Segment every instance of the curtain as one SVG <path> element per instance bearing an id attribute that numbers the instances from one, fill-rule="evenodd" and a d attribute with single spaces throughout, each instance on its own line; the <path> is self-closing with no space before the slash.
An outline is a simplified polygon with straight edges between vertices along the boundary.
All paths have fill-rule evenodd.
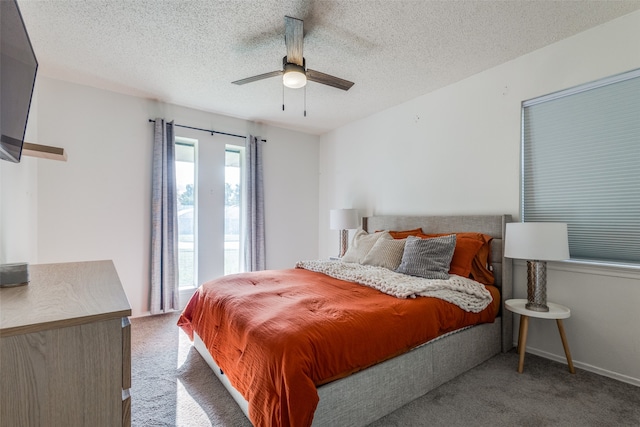
<path id="1" fill-rule="evenodd" d="M 245 220 L 245 254 L 244 259 L 245 267 L 245 271 L 256 271 L 266 269 L 265 254 L 264 206 L 263 172 L 262 147 L 264 143 L 261 138 L 250 135 L 247 137 L 245 150 L 246 156 L 246 178 L 245 189 L 246 199 Z"/>
<path id="2" fill-rule="evenodd" d="M 162 313 L 178 309 L 178 289 L 177 216 L 177 205 L 175 167 L 175 151 L 174 124 L 161 119 L 156 119 L 154 131 L 152 176 L 152 229 L 150 310 L 152 314 Z"/>

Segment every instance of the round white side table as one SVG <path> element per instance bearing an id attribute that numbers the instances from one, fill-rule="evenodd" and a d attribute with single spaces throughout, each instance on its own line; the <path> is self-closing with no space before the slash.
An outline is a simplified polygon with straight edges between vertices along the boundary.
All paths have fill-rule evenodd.
<path id="1" fill-rule="evenodd" d="M 510 299 L 505 302 L 505 307 L 510 311 L 521 315 L 518 340 L 518 346 L 517 350 L 519 355 L 518 373 L 522 373 L 523 371 L 529 320 L 530 317 L 546 319 L 555 319 L 560 335 L 567 360 L 570 373 L 575 374 L 575 370 L 573 364 L 563 324 L 561 319 L 569 318 L 571 313 L 569 308 L 558 304 L 547 302 L 549 308 L 549 312 L 542 312 L 525 309 L 527 299 Z"/>

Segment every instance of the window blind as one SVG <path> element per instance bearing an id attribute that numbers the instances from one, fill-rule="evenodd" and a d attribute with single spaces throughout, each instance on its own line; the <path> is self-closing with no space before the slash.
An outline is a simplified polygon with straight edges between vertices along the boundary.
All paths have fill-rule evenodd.
<path id="1" fill-rule="evenodd" d="M 640 69 L 620 75 L 524 102 L 522 116 L 522 214 L 524 222 L 566 222 L 568 226 L 571 258 L 600 261 L 640 264 Z"/>

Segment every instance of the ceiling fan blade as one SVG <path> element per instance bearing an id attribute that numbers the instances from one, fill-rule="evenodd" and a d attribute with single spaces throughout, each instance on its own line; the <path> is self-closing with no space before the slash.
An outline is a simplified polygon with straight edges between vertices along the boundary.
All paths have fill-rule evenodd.
<path id="1" fill-rule="evenodd" d="M 343 79 L 310 69 L 306 69 L 306 75 L 308 80 L 330 86 L 347 91 L 354 85 L 354 83 Z"/>
<path id="2" fill-rule="evenodd" d="M 282 71 L 278 70 L 280 71 L 274 71 L 258 75 L 235 81 L 231 82 L 234 84 L 241 85 L 249 83 L 268 78 L 278 76 L 282 74 Z"/>
<path id="3" fill-rule="evenodd" d="M 303 66 L 303 21 L 299 19 L 285 16 L 285 43 L 287 51 L 287 62 Z"/>

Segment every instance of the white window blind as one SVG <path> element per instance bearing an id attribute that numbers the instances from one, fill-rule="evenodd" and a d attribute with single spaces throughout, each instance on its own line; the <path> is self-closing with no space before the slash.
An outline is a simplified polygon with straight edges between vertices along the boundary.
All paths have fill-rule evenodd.
<path id="1" fill-rule="evenodd" d="M 579 259 L 640 264 L 640 69 L 627 73 L 528 101 L 523 103 L 522 128 L 522 212 L 524 222 L 568 222 L 570 251 L 572 259 Z"/>

